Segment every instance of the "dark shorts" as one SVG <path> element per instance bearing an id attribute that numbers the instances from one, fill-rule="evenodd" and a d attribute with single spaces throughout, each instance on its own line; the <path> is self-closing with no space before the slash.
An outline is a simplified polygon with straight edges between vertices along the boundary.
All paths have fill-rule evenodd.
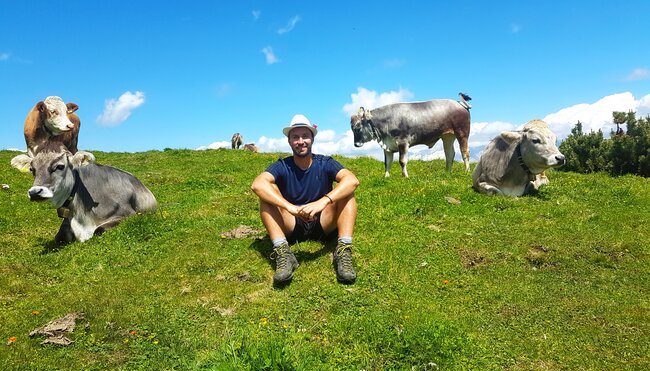
<path id="1" fill-rule="evenodd" d="M 308 240 L 319 241 L 325 241 L 336 235 L 337 231 L 336 229 L 326 235 L 320 222 L 320 214 L 318 214 L 313 221 L 306 221 L 298 217 L 294 217 L 296 222 L 293 232 L 287 237 L 288 242 L 291 244 Z"/>

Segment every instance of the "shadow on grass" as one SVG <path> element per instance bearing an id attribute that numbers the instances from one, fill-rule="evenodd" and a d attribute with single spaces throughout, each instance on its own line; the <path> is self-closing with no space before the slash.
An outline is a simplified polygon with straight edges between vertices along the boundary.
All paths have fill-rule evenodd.
<path id="1" fill-rule="evenodd" d="M 42 250 L 40 253 L 41 255 L 45 255 L 53 253 L 56 253 L 63 249 L 67 244 L 58 243 L 53 239 L 39 238 L 38 243 L 35 245 L 40 246 L 42 246 Z"/>

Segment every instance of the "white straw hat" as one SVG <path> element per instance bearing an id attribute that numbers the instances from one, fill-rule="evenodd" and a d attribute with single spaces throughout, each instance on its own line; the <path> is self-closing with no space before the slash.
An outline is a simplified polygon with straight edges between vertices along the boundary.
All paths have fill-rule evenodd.
<path id="1" fill-rule="evenodd" d="M 293 117 L 289 126 L 284 128 L 283 131 L 284 135 L 288 137 L 291 130 L 296 128 L 303 127 L 307 127 L 312 133 L 315 137 L 317 133 L 317 125 L 312 125 L 307 117 L 301 114 L 297 114 L 293 116 Z"/>

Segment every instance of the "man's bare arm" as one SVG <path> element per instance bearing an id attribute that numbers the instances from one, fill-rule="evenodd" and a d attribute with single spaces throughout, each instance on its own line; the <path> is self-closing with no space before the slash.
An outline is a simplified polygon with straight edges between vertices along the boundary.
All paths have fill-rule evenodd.
<path id="1" fill-rule="evenodd" d="M 271 173 L 265 171 L 256 177 L 251 186 L 251 190 L 263 201 L 281 208 L 285 209 L 295 216 L 299 213 L 296 206 L 292 204 L 283 197 L 279 189 L 275 183 L 275 179 Z"/>

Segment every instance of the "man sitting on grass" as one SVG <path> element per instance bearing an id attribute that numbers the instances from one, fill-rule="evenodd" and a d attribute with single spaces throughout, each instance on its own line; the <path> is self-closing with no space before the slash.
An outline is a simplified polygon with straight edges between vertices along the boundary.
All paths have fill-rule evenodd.
<path id="1" fill-rule="evenodd" d="M 353 283 L 357 277 L 352 264 L 352 236 L 357 214 L 357 205 L 353 194 L 359 183 L 355 175 L 330 156 L 312 154 L 312 144 L 318 129 L 303 115 L 298 114 L 293 117 L 289 126 L 283 129 L 294 155 L 279 160 L 271 165 L 254 180 L 251 187 L 260 199 L 260 216 L 274 247 L 271 258 L 276 260 L 276 269 L 273 280 L 276 285 L 286 283 L 292 279 L 294 271 L 299 265 L 288 244 L 309 240 L 324 241 L 338 232 L 338 243 L 334 252 L 334 264 L 338 281 L 342 283 Z M 332 182 L 337 181 L 337 187 L 333 189 Z"/>

